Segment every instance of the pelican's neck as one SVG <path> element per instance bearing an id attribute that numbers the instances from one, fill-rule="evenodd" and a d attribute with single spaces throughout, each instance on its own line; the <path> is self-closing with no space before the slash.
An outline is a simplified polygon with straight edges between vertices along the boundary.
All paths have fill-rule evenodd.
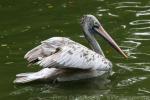
<path id="1" fill-rule="evenodd" d="M 94 35 L 89 32 L 89 30 L 84 30 L 85 32 L 85 37 L 86 39 L 89 43 L 91 47 L 95 52 L 100 54 L 101 55 L 105 57 L 105 56 L 99 44 L 95 38 Z"/>

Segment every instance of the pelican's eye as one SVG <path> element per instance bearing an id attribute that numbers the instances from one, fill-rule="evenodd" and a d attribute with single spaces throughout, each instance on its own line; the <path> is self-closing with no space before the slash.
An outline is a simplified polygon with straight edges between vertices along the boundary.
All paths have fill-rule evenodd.
<path id="1" fill-rule="evenodd" d="M 99 23 L 96 21 L 94 21 L 94 25 L 93 23 L 94 27 L 99 27 Z"/>

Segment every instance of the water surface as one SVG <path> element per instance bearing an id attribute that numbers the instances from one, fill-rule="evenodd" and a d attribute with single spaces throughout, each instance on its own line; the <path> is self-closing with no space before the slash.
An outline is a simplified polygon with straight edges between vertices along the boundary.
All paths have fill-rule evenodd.
<path id="1" fill-rule="evenodd" d="M 0 3 L 0 80 L 0 100 L 37 100 L 62 99 L 79 99 L 79 100 L 96 98 L 111 99 L 117 100 L 125 98 L 130 99 L 150 99 L 149 97 L 144 97 L 150 95 L 150 88 L 149 84 L 150 78 L 150 49 L 149 45 L 150 41 L 150 0 L 82 0 L 16 0 L 1 0 Z M 17 73 L 32 71 L 37 71 L 41 68 L 37 67 L 31 68 L 27 68 L 27 62 L 23 58 L 24 54 L 29 50 L 39 44 L 41 41 L 54 36 L 63 36 L 68 37 L 80 43 L 89 47 L 88 43 L 86 41 L 83 37 L 83 32 L 79 22 L 80 19 L 83 14 L 92 14 L 96 16 L 100 21 L 104 27 L 111 35 L 129 56 L 129 59 L 125 59 L 119 55 L 116 51 L 111 48 L 107 42 L 100 38 L 98 40 L 102 47 L 107 58 L 113 62 L 113 70 L 115 73 L 107 80 L 103 80 L 98 78 L 94 79 L 80 81 L 76 82 L 72 82 L 52 84 L 48 83 L 20 85 L 15 85 L 12 83 Z"/>

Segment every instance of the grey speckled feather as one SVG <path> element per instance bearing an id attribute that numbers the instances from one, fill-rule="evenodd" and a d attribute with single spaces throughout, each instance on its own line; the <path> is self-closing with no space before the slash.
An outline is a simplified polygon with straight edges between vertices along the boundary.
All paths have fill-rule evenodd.
<path id="1" fill-rule="evenodd" d="M 62 37 L 55 37 L 51 38 L 40 43 L 42 44 L 34 48 L 28 52 L 27 53 L 24 58 L 28 60 L 28 61 L 39 65 L 45 68 L 43 70 L 33 73 L 25 73 L 17 74 L 16 77 L 17 77 L 14 83 L 25 83 L 37 80 L 44 80 L 48 79 L 48 80 L 67 81 L 76 80 L 88 78 L 95 77 L 102 75 L 105 73 L 110 71 L 112 67 L 112 65 L 110 61 L 105 58 L 101 55 L 76 42 L 73 41 L 68 38 Z M 35 59 L 39 59 L 35 62 L 33 62 L 33 60 L 37 60 Z M 73 73 L 74 70 L 79 70 L 74 72 Z"/>
<path id="2" fill-rule="evenodd" d="M 36 59 L 38 59 L 39 60 L 35 63 L 43 67 L 47 67 L 52 68 L 50 67 L 61 68 L 67 68 L 88 69 L 93 69 L 91 70 L 99 69 L 103 71 L 107 71 L 111 69 L 111 62 L 105 58 L 101 55 L 95 52 L 80 44 L 73 41 L 68 38 L 62 37 L 54 37 L 47 40 L 43 41 L 41 45 L 36 47 L 30 51 L 25 55 L 25 58 L 30 62 L 31 62 Z"/>
<path id="3" fill-rule="evenodd" d="M 75 42 L 68 38 L 62 37 L 54 37 L 41 42 L 42 43 L 25 54 L 24 58 L 28 61 L 30 65 L 35 64 L 39 65 L 43 67 L 43 69 L 37 72 L 29 73 L 25 73 L 17 74 L 14 83 L 25 83 L 37 80 L 48 80 L 67 81 L 83 79 L 95 77 L 103 75 L 103 74 L 111 72 L 112 66 L 111 62 L 106 58 L 100 46 L 96 40 L 94 36 L 95 33 L 99 34 L 104 38 L 119 52 L 125 57 L 127 58 L 127 57 L 124 53 L 119 47 L 116 43 L 111 37 L 104 29 L 94 15 L 86 15 L 82 17 L 81 21 L 81 25 L 83 28 L 85 37 L 89 43 L 92 49 L 92 50 L 76 42 Z"/>

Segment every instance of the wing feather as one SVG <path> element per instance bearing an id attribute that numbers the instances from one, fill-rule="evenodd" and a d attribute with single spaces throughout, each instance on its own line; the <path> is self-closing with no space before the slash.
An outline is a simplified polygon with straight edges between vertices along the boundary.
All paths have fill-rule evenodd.
<path id="1" fill-rule="evenodd" d="M 40 45 L 27 52 L 24 57 L 24 58 L 28 60 L 29 63 L 36 63 L 41 60 L 52 55 L 52 54 L 56 54 L 54 53 L 58 52 L 58 48 L 60 48 L 67 44 L 72 43 L 70 42 L 74 42 L 73 41 L 67 38 L 63 37 L 55 37 L 42 41 Z"/>
<path id="2" fill-rule="evenodd" d="M 47 40 L 41 42 L 41 45 L 38 46 L 29 51 L 25 56 L 26 59 L 30 62 L 35 63 L 43 67 L 47 67 L 62 68 L 67 68 L 72 69 L 70 68 L 81 69 L 98 69 L 106 71 L 106 70 L 110 70 L 111 66 L 112 68 L 110 61 L 105 58 L 97 53 L 80 44 L 73 41 L 67 38 L 61 37 L 54 37 Z"/>
<path id="3" fill-rule="evenodd" d="M 52 55 L 41 60 L 39 64 L 40 66 L 47 67 L 64 68 L 65 68 L 74 69 L 72 68 L 79 69 L 99 69 L 103 71 L 110 70 L 111 66 L 112 68 L 110 61 L 105 58 L 102 56 L 83 46 L 76 44 L 72 44 L 62 47 L 60 51 L 59 52 Z"/>

